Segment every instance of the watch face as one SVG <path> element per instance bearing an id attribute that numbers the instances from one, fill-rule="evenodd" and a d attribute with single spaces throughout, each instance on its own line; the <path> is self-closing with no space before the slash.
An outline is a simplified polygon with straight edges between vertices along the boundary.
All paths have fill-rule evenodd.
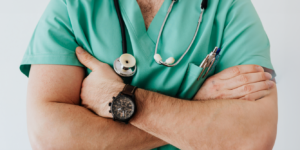
<path id="1" fill-rule="evenodd" d="M 128 97 L 123 95 L 119 95 L 113 102 L 112 107 L 112 111 L 114 115 L 114 117 L 120 119 L 120 120 L 124 120 L 128 119 L 133 115 L 134 111 L 134 104 L 132 100 Z"/>

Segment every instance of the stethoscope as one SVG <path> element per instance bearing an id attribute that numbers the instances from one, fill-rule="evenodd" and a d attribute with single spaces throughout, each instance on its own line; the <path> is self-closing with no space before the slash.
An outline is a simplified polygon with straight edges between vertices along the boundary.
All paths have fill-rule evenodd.
<path id="1" fill-rule="evenodd" d="M 125 24 L 121 14 L 120 8 L 118 0 L 114 0 L 114 3 L 119 21 L 121 30 L 122 38 L 122 50 L 123 54 L 118 58 L 114 61 L 114 69 L 117 74 L 124 77 L 129 77 L 134 76 L 137 70 L 136 61 L 135 57 L 130 54 L 127 53 L 126 35 L 125 32 Z M 167 67 L 173 67 L 179 64 L 181 61 L 189 51 L 194 42 L 199 30 L 202 20 L 204 11 L 206 10 L 208 4 L 208 0 L 203 0 L 201 4 L 201 11 L 196 30 L 193 38 L 190 44 L 178 61 L 176 63 L 174 57 L 170 57 L 165 61 L 163 61 L 161 56 L 157 52 L 158 47 L 160 39 L 161 36 L 167 20 L 172 10 L 174 3 L 178 1 L 179 0 L 172 0 L 172 2 L 170 5 L 162 25 L 157 39 L 155 50 L 154 59 L 158 64 L 163 65 Z"/>

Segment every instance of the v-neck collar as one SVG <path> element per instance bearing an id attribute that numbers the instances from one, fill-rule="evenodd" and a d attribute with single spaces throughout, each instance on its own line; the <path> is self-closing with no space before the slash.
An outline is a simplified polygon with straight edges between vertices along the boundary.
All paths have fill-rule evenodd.
<path id="1" fill-rule="evenodd" d="M 133 31 L 136 36 L 137 39 L 139 39 L 147 34 L 147 35 L 153 43 L 154 44 L 155 44 L 160 30 L 162 24 L 168 9 L 168 8 L 172 1 L 168 0 L 165 0 L 159 10 L 150 24 L 148 30 L 146 30 L 145 23 L 141 10 L 136 0 L 120 0 L 120 5 L 122 13 L 123 18 L 126 19 L 127 17 L 128 21 L 127 26 L 131 26 Z"/>
<path id="2" fill-rule="evenodd" d="M 156 43 L 159 32 L 163 23 L 165 17 L 167 13 L 167 11 L 169 7 L 172 2 L 171 0 L 164 0 L 163 4 L 162 5 L 152 21 L 147 31 L 147 33 L 153 42 Z"/>

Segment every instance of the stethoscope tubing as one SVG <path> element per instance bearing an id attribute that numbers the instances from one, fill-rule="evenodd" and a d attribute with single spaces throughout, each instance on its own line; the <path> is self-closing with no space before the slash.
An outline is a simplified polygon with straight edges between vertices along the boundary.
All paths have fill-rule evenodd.
<path id="1" fill-rule="evenodd" d="M 203 14 L 205 9 L 201 9 L 201 13 L 199 18 L 198 21 L 197 27 L 195 33 L 191 42 L 188 47 L 184 53 L 177 62 L 171 65 L 164 63 L 166 62 L 161 61 L 159 62 L 160 64 L 165 66 L 168 67 L 173 67 L 179 64 L 181 61 L 189 51 L 195 40 L 198 34 L 201 23 L 203 19 Z M 168 12 L 165 18 L 162 26 L 161 27 L 158 37 L 156 44 L 155 50 L 155 54 L 157 54 L 157 51 L 159 43 L 160 38 L 164 28 L 166 22 L 171 11 L 173 7 L 173 4 L 177 1 L 172 1 L 172 3 L 169 8 L 168 11 Z"/>
<path id="2" fill-rule="evenodd" d="M 114 3 L 117 14 L 119 21 L 121 31 L 122 39 L 122 48 L 123 54 L 127 53 L 127 44 L 125 30 L 125 24 L 121 14 L 119 3 L 119 1 L 118 0 L 114 0 Z"/>
<path id="3" fill-rule="evenodd" d="M 208 4 L 208 0 L 203 0 L 200 7 L 201 7 L 201 11 L 197 26 L 195 33 L 191 42 L 188 47 L 178 61 L 177 61 L 173 64 L 167 64 L 166 62 L 160 61 L 158 63 L 165 66 L 169 67 L 173 67 L 179 64 L 185 56 L 189 51 L 193 44 L 198 34 L 201 23 L 203 19 L 203 15 L 205 10 L 206 10 Z M 121 30 L 122 40 L 122 50 L 123 54 L 125 54 L 127 53 L 127 49 L 125 25 L 124 21 L 122 17 L 118 0 L 114 0 L 114 3 L 117 14 L 118 17 Z M 160 39 L 161 36 L 165 26 L 167 20 L 172 10 L 174 3 L 178 1 L 179 0 L 172 0 L 172 2 L 169 7 L 167 14 L 161 27 L 157 40 L 155 48 L 155 52 L 154 56 L 157 55 L 157 51 Z"/>

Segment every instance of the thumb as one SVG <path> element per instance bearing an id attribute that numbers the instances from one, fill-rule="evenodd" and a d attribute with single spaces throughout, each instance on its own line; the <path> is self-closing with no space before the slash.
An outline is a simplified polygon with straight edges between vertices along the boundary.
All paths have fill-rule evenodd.
<path id="1" fill-rule="evenodd" d="M 95 71 L 97 67 L 98 69 L 100 64 L 101 65 L 102 62 L 101 62 L 91 55 L 81 47 L 77 47 L 76 50 L 76 54 L 78 59 L 82 64 L 88 68 L 93 71 L 94 69 Z"/>

